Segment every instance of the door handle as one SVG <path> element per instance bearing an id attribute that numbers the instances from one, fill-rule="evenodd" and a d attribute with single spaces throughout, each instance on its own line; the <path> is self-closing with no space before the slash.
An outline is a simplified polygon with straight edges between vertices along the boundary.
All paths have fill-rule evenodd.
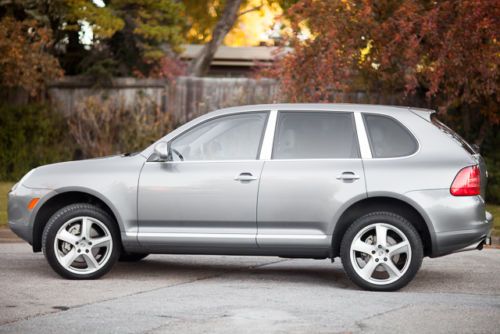
<path id="1" fill-rule="evenodd" d="M 337 177 L 337 180 L 351 181 L 360 179 L 360 176 L 359 176 L 353 172 L 343 172 L 342 174 Z"/>
<path id="2" fill-rule="evenodd" d="M 246 182 L 257 180 L 257 177 L 253 176 L 251 173 L 247 172 L 242 172 L 244 173 L 241 173 L 234 178 L 235 181 Z"/>

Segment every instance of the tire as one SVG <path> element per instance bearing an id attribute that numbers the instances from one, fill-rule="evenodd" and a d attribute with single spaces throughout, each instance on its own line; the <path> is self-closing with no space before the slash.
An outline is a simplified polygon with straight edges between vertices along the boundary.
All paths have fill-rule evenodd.
<path id="1" fill-rule="evenodd" d="M 62 208 L 51 217 L 44 229 L 42 237 L 42 250 L 50 266 L 62 277 L 70 279 L 95 279 L 101 277 L 109 271 L 119 258 L 121 249 L 119 231 L 116 222 L 107 212 L 96 206 L 85 203 L 76 203 Z"/>
<path id="2" fill-rule="evenodd" d="M 143 259 L 149 255 L 148 253 L 128 253 L 122 252 L 119 259 L 120 262 L 137 262 Z"/>
<path id="3" fill-rule="evenodd" d="M 363 289 L 375 291 L 393 291 L 398 290 L 407 285 L 415 276 L 421 265 L 423 257 L 423 247 L 419 233 L 411 223 L 401 216 L 390 212 L 372 212 L 357 219 L 346 231 L 341 242 L 340 254 L 344 269 L 351 281 Z"/>

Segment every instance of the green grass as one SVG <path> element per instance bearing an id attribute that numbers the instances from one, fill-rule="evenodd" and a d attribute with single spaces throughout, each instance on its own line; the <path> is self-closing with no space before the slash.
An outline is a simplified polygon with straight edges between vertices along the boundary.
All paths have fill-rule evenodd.
<path id="1" fill-rule="evenodd" d="M 500 236 L 500 205 L 494 205 L 488 204 L 487 207 L 487 211 L 489 211 L 494 217 L 494 218 L 493 225 L 494 223 L 492 234 L 496 236 Z"/>
<path id="2" fill-rule="evenodd" d="M 0 226 L 7 225 L 7 195 L 14 183 L 10 182 L 0 182 Z M 499 236 L 500 236 L 500 205 L 492 205 L 487 205 L 487 210 L 495 216 L 494 223 L 494 229 L 493 234 Z"/>
<path id="3" fill-rule="evenodd" d="M 0 182 L 0 226 L 6 225 L 7 223 L 7 195 L 14 183 L 8 182 Z"/>

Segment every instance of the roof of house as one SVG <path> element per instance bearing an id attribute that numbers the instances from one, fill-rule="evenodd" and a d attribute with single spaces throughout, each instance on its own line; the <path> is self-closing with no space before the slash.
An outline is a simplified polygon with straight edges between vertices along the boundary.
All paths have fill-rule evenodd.
<path id="1" fill-rule="evenodd" d="M 247 67 L 255 66 L 256 63 L 260 62 L 264 63 L 273 61 L 276 56 L 286 52 L 290 52 L 291 48 L 285 48 L 262 46 L 240 47 L 219 46 L 216 52 L 213 60 L 211 64 L 213 66 L 249 66 Z M 184 45 L 184 50 L 181 55 L 181 58 L 187 60 L 192 59 L 197 56 L 203 47 L 203 45 L 186 44 L 188 45 Z"/>

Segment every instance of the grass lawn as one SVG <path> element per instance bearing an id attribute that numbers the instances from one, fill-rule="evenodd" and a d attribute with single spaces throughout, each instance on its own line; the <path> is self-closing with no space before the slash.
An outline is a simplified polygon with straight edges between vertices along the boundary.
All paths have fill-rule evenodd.
<path id="1" fill-rule="evenodd" d="M 6 225 L 7 223 L 7 195 L 14 183 L 10 182 L 0 182 L 0 226 Z"/>
<path id="2" fill-rule="evenodd" d="M 7 224 L 7 195 L 14 183 L 10 182 L 0 182 L 0 226 Z M 487 205 L 487 210 L 495 216 L 494 225 L 494 229 L 493 234 L 499 236 L 500 236 L 500 205 Z"/>
<path id="3" fill-rule="evenodd" d="M 500 205 L 487 205 L 487 211 L 489 211 L 494 217 L 494 219 L 493 224 L 494 224 L 493 228 L 492 235 L 499 236 L 500 236 Z"/>

